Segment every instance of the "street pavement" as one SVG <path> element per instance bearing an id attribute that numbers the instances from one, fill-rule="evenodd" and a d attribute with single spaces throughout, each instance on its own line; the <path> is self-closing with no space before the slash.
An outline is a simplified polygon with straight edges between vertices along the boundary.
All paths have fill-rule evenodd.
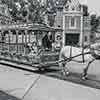
<path id="1" fill-rule="evenodd" d="M 7 93 L 8 94 L 12 95 L 18 98 L 21 98 L 26 92 L 32 83 L 37 79 L 39 75 L 37 74 L 35 74 L 28 72 L 16 69 L 10 68 L 6 66 L 0 65 L 0 90 L 1 90 Z"/>
<path id="2" fill-rule="evenodd" d="M 81 80 L 80 73 L 83 67 L 82 67 L 82 63 L 81 65 L 73 62 L 70 62 L 68 66 L 69 66 L 71 72 L 69 76 L 67 77 L 61 74 L 60 68 L 57 66 L 53 66 L 46 70 L 42 72 L 38 71 L 37 70 L 32 73 L 32 72 L 25 71 L 9 67 L 4 65 L 0 65 L 0 90 L 4 92 L 0 92 L 0 100 L 10 100 L 8 99 L 2 99 L 2 95 L 3 95 L 7 98 L 4 94 L 6 93 L 8 95 L 14 96 L 11 100 L 18 100 L 14 98 L 16 98 L 24 100 L 66 100 L 67 97 L 68 99 L 69 100 L 99 100 L 100 96 L 100 62 L 99 60 L 95 60 L 91 65 L 88 72 L 88 80 L 85 81 Z M 86 65 L 84 64 L 83 64 L 84 67 Z M 77 71 L 76 69 L 77 66 Z M 74 65 L 74 69 L 73 67 Z"/>
<path id="3" fill-rule="evenodd" d="M 80 85 L 73 83 L 69 82 L 56 79 L 48 77 L 42 76 L 41 76 L 39 80 L 37 82 L 30 90 L 23 98 L 23 100 L 99 100 L 100 98 L 100 90 L 98 90 L 91 88 Z"/>
<path id="4" fill-rule="evenodd" d="M 74 61 L 67 63 L 67 66 L 65 66 L 69 69 L 70 73 L 68 77 L 65 76 L 61 74 L 61 71 L 58 71 L 56 67 L 50 67 L 52 68 L 47 70 L 42 74 L 44 74 L 48 76 L 54 77 L 62 80 L 65 80 L 80 84 L 94 88 L 100 89 L 100 60 L 95 60 L 90 66 L 87 73 L 88 73 L 88 76 L 86 81 L 84 81 L 81 79 L 81 75 L 83 71 L 83 68 L 85 68 L 87 64 L 88 63 L 80 64 L 82 63 L 72 62 Z M 55 68 L 55 70 L 53 69 Z M 51 71 L 52 70 L 54 71 Z"/>

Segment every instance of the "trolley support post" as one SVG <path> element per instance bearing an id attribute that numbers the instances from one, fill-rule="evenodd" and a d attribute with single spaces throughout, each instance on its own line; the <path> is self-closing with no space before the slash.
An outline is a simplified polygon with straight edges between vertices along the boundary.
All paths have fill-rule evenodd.
<path id="1" fill-rule="evenodd" d="M 22 30 L 22 52 L 24 52 L 24 32 Z"/>
<path id="2" fill-rule="evenodd" d="M 26 50 L 27 46 L 27 30 L 25 30 L 25 47 L 24 52 L 26 56 L 27 53 L 27 48 Z"/>
<path id="3" fill-rule="evenodd" d="M 8 30 L 8 50 L 10 53 L 10 36 L 11 32 L 12 31 Z"/>
<path id="4" fill-rule="evenodd" d="M 18 54 L 18 30 L 16 30 L 16 51 Z"/>
<path id="5" fill-rule="evenodd" d="M 0 40 L 2 40 L 1 43 L 2 43 L 1 45 L 1 49 L 3 52 L 3 42 L 4 44 L 3 38 L 4 30 L 1 30 L 2 39 Z"/>

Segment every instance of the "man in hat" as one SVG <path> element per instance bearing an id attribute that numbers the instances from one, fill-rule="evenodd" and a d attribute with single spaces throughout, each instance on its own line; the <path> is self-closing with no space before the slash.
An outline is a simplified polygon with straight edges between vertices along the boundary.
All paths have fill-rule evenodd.
<path id="1" fill-rule="evenodd" d="M 48 33 L 48 34 L 45 35 L 42 40 L 42 44 L 45 50 L 46 49 L 52 49 L 52 35 Z"/>

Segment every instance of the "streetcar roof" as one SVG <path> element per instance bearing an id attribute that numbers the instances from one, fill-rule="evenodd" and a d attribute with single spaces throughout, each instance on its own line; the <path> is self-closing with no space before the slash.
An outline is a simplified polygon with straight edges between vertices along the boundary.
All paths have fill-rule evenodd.
<path id="1" fill-rule="evenodd" d="M 0 30 L 27 30 L 40 31 L 62 31 L 62 29 L 58 28 L 50 27 L 44 24 L 40 24 L 36 23 L 32 24 L 34 23 L 20 23 L 22 24 L 19 23 L 17 24 L 4 25 L 0 26 Z"/>

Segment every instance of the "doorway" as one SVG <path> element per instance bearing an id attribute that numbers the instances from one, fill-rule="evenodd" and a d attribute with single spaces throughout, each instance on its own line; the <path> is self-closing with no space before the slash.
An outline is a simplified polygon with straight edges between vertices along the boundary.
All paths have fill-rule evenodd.
<path id="1" fill-rule="evenodd" d="M 79 34 L 75 34 L 77 33 L 73 34 L 66 34 L 65 37 L 65 45 L 77 45 L 79 42 Z"/>

